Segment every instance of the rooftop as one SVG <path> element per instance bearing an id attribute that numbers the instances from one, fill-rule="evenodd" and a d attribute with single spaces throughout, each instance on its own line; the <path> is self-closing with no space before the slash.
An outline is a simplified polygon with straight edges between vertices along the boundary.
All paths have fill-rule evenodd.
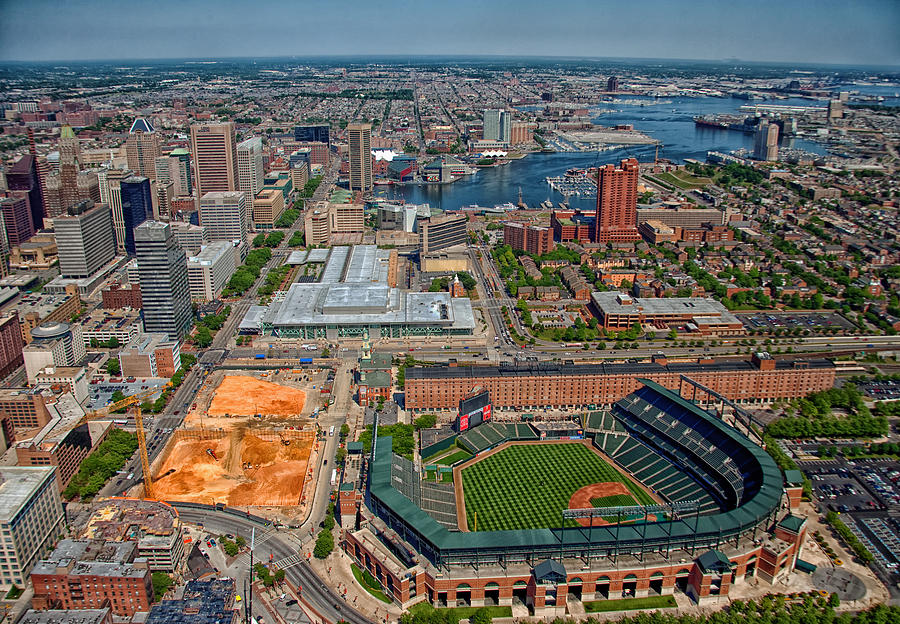
<path id="1" fill-rule="evenodd" d="M 47 481 L 53 479 L 56 468 L 51 466 L 29 467 L 16 467 L 0 466 L 0 524 L 8 524 L 31 499 L 40 486 Z"/>
<path id="2" fill-rule="evenodd" d="M 596 306 L 605 314 L 637 314 L 641 312 L 647 315 L 681 315 L 688 314 L 698 317 L 717 317 L 730 322 L 741 323 L 723 305 L 711 298 L 636 298 L 614 291 L 593 292 L 591 296 Z"/>
<path id="3" fill-rule="evenodd" d="M 26 612 L 23 618 L 19 620 L 19 624 L 102 624 L 108 621 L 110 610 L 108 607 L 101 609 L 72 609 L 46 610 L 38 611 L 30 609 Z"/>

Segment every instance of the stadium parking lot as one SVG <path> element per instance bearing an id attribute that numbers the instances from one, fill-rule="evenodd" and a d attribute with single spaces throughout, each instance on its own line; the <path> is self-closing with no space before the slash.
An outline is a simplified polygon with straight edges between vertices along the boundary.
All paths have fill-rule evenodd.
<path id="1" fill-rule="evenodd" d="M 837 312 L 816 312 L 812 313 L 794 312 L 780 312 L 778 313 L 770 313 L 736 314 L 748 330 L 764 330 L 787 329 L 791 330 L 796 328 L 809 329 L 834 327 L 844 330 L 852 329 L 853 325 Z"/>
<path id="2" fill-rule="evenodd" d="M 858 389 L 871 398 L 879 400 L 894 399 L 900 399 L 900 381 L 896 380 L 889 380 L 885 381 L 874 381 L 857 384 Z"/>
<path id="3" fill-rule="evenodd" d="M 823 506 L 831 510 L 840 512 L 882 509 L 881 503 L 871 495 L 861 483 L 848 470 L 838 469 L 818 474 L 814 474 L 811 470 L 807 470 L 807 474 L 812 483 L 813 493 Z"/>

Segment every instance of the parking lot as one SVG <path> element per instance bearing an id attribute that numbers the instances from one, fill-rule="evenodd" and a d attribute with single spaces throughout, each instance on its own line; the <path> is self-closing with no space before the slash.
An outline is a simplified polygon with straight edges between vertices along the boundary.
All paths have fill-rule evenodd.
<path id="1" fill-rule="evenodd" d="M 815 496 L 824 506 L 831 510 L 841 512 L 881 509 L 883 507 L 847 469 L 837 469 L 833 471 L 820 474 L 809 474 Z"/>
<path id="2" fill-rule="evenodd" d="M 123 381 L 116 383 L 100 380 L 89 385 L 90 393 L 90 398 L 87 409 L 94 410 L 102 408 L 112 402 L 112 395 L 117 391 L 122 392 L 126 397 L 157 387 L 161 390 L 143 400 L 152 401 L 159 397 L 162 391 L 161 387 L 167 383 L 169 379 L 161 378 L 137 378 L 132 382 Z"/>
<path id="3" fill-rule="evenodd" d="M 773 331 L 777 329 L 786 330 L 793 330 L 797 328 L 813 330 L 836 327 L 841 330 L 848 330 L 853 329 L 853 325 L 841 315 L 835 312 L 817 312 L 813 313 L 793 312 L 779 312 L 777 313 L 737 313 L 736 315 L 748 330 L 754 330 Z"/>
<path id="4" fill-rule="evenodd" d="M 858 389 L 869 397 L 877 400 L 900 399 L 900 380 L 887 380 L 883 381 L 872 381 L 857 384 Z"/>

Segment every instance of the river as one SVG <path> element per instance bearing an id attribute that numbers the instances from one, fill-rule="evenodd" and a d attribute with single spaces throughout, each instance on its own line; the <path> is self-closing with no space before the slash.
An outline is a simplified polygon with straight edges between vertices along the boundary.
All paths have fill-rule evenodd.
<path id="1" fill-rule="evenodd" d="M 403 200 L 409 203 L 428 203 L 435 208 L 450 210 L 473 204 L 488 207 L 508 202 L 517 203 L 520 188 L 524 202 L 535 209 L 543 200 L 562 201 L 564 197 L 550 189 L 544 178 L 564 174 L 568 168 L 619 162 L 623 158 L 633 156 L 644 162 L 654 158 L 655 146 L 641 145 L 603 152 L 564 152 L 552 154 L 534 153 L 503 166 L 479 170 L 476 174 L 447 185 L 414 185 L 376 188 L 376 196 Z M 707 97 L 701 98 L 674 97 L 661 100 L 631 96 L 626 103 L 620 100 L 601 104 L 595 110 L 611 111 L 598 114 L 592 118 L 594 122 L 606 126 L 633 124 L 634 128 L 660 141 L 659 157 L 680 162 L 687 158 L 705 160 L 707 151 L 728 152 L 742 148 L 752 149 L 754 136 L 737 132 L 696 126 L 693 121 L 694 116 L 721 113 L 738 114 L 740 106 L 756 103 L 740 99 Z M 794 138 L 787 146 L 817 153 L 825 153 L 822 145 Z M 801 99 L 788 99 L 771 102 L 778 105 L 825 106 L 825 101 Z M 572 196 L 568 202 L 574 207 L 591 208 L 596 201 Z"/>

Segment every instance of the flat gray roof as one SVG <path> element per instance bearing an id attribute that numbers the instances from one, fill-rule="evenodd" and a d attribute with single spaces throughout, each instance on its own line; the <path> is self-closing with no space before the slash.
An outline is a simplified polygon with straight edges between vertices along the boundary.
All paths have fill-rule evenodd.
<path id="1" fill-rule="evenodd" d="M 52 479 L 56 468 L 51 466 L 19 467 L 2 466 L 0 470 L 0 524 L 5 524 L 11 521 L 47 479 Z"/>
<path id="2" fill-rule="evenodd" d="M 710 298 L 635 298 L 616 291 L 594 292 L 591 295 L 596 306 L 605 314 L 633 314 L 643 311 L 646 315 L 681 314 L 690 314 L 696 317 L 715 317 L 719 320 L 741 322 L 720 303 Z M 620 298 L 630 297 L 632 303 L 628 305 L 620 304 Z"/>
<path id="3" fill-rule="evenodd" d="M 263 316 L 267 310 L 266 306 L 251 305 L 249 309 L 240 323 L 239 328 L 240 330 L 257 331 L 261 328 L 261 321 Z"/>

